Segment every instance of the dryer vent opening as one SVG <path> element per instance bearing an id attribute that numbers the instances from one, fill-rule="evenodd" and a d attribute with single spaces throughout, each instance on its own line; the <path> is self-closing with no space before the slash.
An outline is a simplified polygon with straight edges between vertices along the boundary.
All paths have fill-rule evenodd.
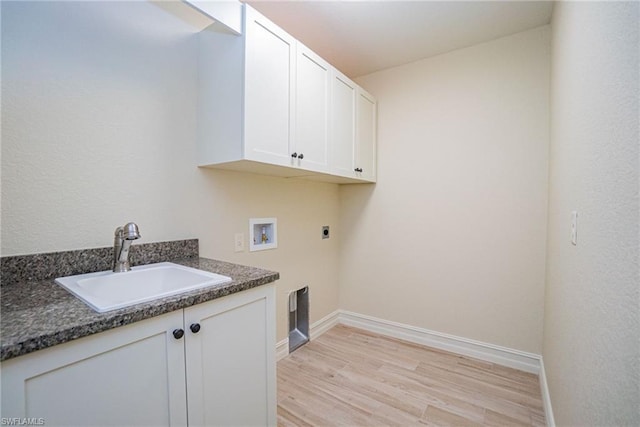
<path id="1" fill-rule="evenodd" d="M 309 292 L 308 285 L 298 290 L 290 292 L 289 297 L 289 334 L 288 338 L 289 350 L 289 354 L 309 341 Z"/>

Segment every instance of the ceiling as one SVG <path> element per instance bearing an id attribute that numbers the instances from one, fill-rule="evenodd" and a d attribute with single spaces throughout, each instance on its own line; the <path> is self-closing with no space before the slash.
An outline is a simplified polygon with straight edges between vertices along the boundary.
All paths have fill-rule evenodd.
<path id="1" fill-rule="evenodd" d="M 348 76 L 352 78 L 494 39 L 550 23 L 553 2 L 549 1 L 320 1 L 267 1 L 247 0 L 249 4 Z"/>

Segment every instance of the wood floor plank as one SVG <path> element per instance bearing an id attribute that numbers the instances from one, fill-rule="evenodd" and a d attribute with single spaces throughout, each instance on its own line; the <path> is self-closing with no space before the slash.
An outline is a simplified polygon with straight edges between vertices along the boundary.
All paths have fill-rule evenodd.
<path id="1" fill-rule="evenodd" d="M 313 383 L 322 388 L 322 390 L 336 399 L 368 413 L 374 413 L 382 404 L 378 401 L 373 399 L 362 393 L 357 389 L 353 389 L 349 387 L 345 387 L 341 378 L 331 375 L 324 377 L 319 376 L 309 370 L 305 372 L 293 372 L 288 368 L 283 366 L 281 369 L 282 375 L 291 377 L 295 376 L 300 381 L 309 383 Z"/>
<path id="2" fill-rule="evenodd" d="M 438 426 L 453 426 L 451 427 L 460 426 L 482 426 L 483 424 L 468 419 L 464 417 L 433 406 L 429 406 L 421 419 L 422 422 L 427 425 Z"/>
<path id="3" fill-rule="evenodd" d="M 330 423 L 336 425 L 366 425 L 370 417 L 367 413 L 333 398 L 318 385 L 314 383 L 298 381 L 286 383 L 287 388 L 286 392 L 288 397 L 281 406 L 287 409 L 299 418 L 306 419 L 309 414 L 316 418 L 323 419 L 320 423 L 316 422 L 312 422 L 313 425 L 327 425 Z M 291 403 L 295 400 L 295 406 Z"/>
<path id="4" fill-rule="evenodd" d="M 285 427 L 311 427 L 312 425 L 303 419 L 296 416 L 290 412 L 285 408 L 281 406 L 278 406 L 277 411 L 277 420 L 278 426 Z"/>
<path id="5" fill-rule="evenodd" d="M 277 363 L 278 391 L 278 425 L 283 427 L 296 426 L 395 426 L 422 425 L 443 426 L 508 425 L 545 426 L 538 376 L 490 363 L 349 327 L 339 325 L 312 341 Z"/>
<path id="6" fill-rule="evenodd" d="M 514 418 L 508 416 L 491 410 L 487 410 L 485 420 L 485 425 L 490 426 L 496 427 L 509 426 L 528 426 L 532 424 L 524 422 L 522 420 Z"/>
<path id="7" fill-rule="evenodd" d="M 331 340 L 326 340 L 322 342 L 326 345 L 331 346 L 338 350 L 342 349 L 345 355 L 346 354 L 365 359 L 370 358 L 380 361 L 382 363 L 394 364 L 409 369 L 415 369 L 419 362 L 413 358 L 407 356 L 401 352 L 376 345 L 356 335 L 350 336 L 337 335 L 331 336 Z M 372 348 L 376 348 L 376 352 L 372 355 L 367 349 Z"/>
<path id="8" fill-rule="evenodd" d="M 426 402 L 429 406 L 433 406 L 481 423 L 484 417 L 484 408 L 464 400 L 464 396 L 460 397 L 456 397 L 456 393 L 447 388 L 427 385 L 426 383 L 418 380 L 414 374 L 400 371 L 396 368 L 392 367 L 383 367 L 382 370 L 395 377 L 397 381 L 403 381 L 405 390 Z"/>
<path id="9" fill-rule="evenodd" d="M 515 392 L 491 383 L 489 378 L 484 381 L 466 376 L 462 373 L 456 371 L 450 372 L 442 372 L 442 370 L 426 369 L 422 366 L 418 366 L 417 372 L 430 376 L 438 378 L 443 381 L 450 383 L 452 388 L 463 392 L 467 394 L 467 398 L 473 403 L 498 412 L 504 411 L 505 414 L 516 418 L 529 419 L 529 412 L 532 408 L 539 409 L 541 400 L 540 398 L 528 394 Z M 537 395 L 541 394 L 538 390 Z"/>
<path id="10" fill-rule="evenodd" d="M 357 385 L 357 389 L 367 393 L 371 397 L 373 397 L 387 405 L 403 411 L 417 418 L 421 417 L 426 405 L 422 401 L 396 385 L 389 378 L 382 375 L 377 371 L 372 371 L 359 367 L 354 364 L 347 367 L 337 374 L 341 376 L 350 383 Z"/>
<path id="11" fill-rule="evenodd" d="M 539 383 L 530 382 L 524 381 L 499 374 L 494 371 L 490 367 L 487 369 L 474 366 L 469 366 L 461 363 L 456 367 L 456 371 L 470 377 L 484 381 L 489 381 L 494 384 L 519 392 L 530 394 L 540 389 Z"/>

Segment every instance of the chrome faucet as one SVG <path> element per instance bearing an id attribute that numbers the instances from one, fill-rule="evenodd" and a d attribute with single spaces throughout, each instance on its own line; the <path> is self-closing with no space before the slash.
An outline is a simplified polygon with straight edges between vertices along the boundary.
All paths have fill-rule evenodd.
<path id="1" fill-rule="evenodd" d="M 126 224 L 125 226 L 116 228 L 114 240 L 114 253 L 113 272 L 123 272 L 130 271 L 131 269 L 129 261 L 129 250 L 133 241 L 141 237 L 137 224 L 131 222 Z"/>

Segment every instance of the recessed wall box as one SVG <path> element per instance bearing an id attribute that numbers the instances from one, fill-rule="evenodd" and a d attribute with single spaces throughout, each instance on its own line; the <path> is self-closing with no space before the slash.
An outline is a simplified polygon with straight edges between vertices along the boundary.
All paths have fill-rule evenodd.
<path id="1" fill-rule="evenodd" d="M 289 349 L 289 354 L 309 341 L 309 288 L 306 286 L 298 290 L 290 292 L 289 297 L 289 335 L 288 339 Z"/>
<path id="2" fill-rule="evenodd" d="M 277 218 L 253 218 L 249 220 L 250 243 L 250 252 L 277 248 Z"/>

